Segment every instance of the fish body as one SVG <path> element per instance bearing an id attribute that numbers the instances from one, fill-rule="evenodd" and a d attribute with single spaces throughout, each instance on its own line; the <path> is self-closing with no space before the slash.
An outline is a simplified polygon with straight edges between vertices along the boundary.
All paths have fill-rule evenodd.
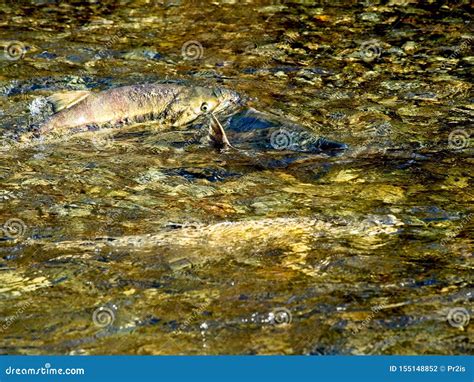
<path id="1" fill-rule="evenodd" d="M 341 154 L 349 147 L 345 144 L 320 137 L 314 131 L 278 116 L 260 112 L 251 108 L 245 108 L 232 115 L 221 124 L 217 118 L 211 118 L 209 137 L 213 146 L 221 150 L 227 148 L 241 152 L 256 153 L 278 154 L 287 158 L 293 154 L 297 158 L 304 154 L 325 154 L 331 156 Z"/>
<path id="2" fill-rule="evenodd" d="M 204 124 L 209 123 L 209 140 L 216 149 L 232 148 L 246 155 L 270 154 L 274 153 L 284 157 L 285 164 L 300 158 L 302 153 L 312 154 L 324 152 L 330 155 L 339 153 L 346 149 L 346 145 L 320 138 L 306 128 L 278 116 L 243 107 L 242 97 L 234 91 L 223 88 L 211 88 L 178 84 L 160 84 L 156 83 L 118 87 L 99 92 L 77 91 L 54 94 L 47 98 L 53 105 L 56 112 L 30 134 L 34 136 L 47 137 L 61 136 L 104 127 L 111 127 L 147 121 L 158 121 L 160 126 L 178 128 L 199 120 Z"/>
<path id="3" fill-rule="evenodd" d="M 149 120 L 155 120 L 171 127 L 179 127 L 189 124 L 201 116 L 210 113 L 220 113 L 240 103 L 240 97 L 236 92 L 222 88 L 193 87 L 174 84 L 144 84 L 120 87 L 96 93 L 84 91 L 65 93 L 51 96 L 50 99 L 58 112 L 53 115 L 38 128 L 41 135 L 52 135 L 87 130 L 93 127 L 100 127 L 106 125 L 141 122 Z"/>

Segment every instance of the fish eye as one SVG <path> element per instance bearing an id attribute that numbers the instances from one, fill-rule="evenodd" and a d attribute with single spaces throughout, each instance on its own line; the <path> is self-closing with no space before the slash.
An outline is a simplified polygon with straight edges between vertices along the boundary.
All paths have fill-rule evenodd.
<path id="1" fill-rule="evenodd" d="M 200 111 L 207 112 L 209 109 L 209 105 L 205 102 L 203 102 L 200 109 L 202 110 Z"/>

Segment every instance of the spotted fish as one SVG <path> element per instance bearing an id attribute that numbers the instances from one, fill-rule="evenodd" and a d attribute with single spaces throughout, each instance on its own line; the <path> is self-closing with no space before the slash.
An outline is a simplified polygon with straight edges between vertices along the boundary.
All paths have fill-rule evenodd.
<path id="1" fill-rule="evenodd" d="M 231 90 L 223 88 L 209 88 L 197 86 L 187 86 L 175 84 L 145 84 L 120 87 L 100 92 L 78 91 L 61 93 L 50 96 L 49 99 L 54 106 L 56 113 L 37 127 L 37 133 L 47 136 L 72 132 L 86 131 L 91 129 L 108 125 L 127 124 L 152 120 L 171 127 L 179 127 L 187 125 L 203 115 L 211 113 L 218 114 L 237 106 L 241 101 L 239 94 Z"/>

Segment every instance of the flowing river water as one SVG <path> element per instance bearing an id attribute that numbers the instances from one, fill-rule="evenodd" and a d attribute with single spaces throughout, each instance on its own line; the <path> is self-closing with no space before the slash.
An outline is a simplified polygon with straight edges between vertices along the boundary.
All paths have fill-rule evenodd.
<path id="1" fill-rule="evenodd" d="M 402 0 L 334 1 L 102 1 L 8 0 L 0 3 L 0 226 L 0 354 L 472 354 L 473 232 L 472 124 L 474 111 L 472 88 L 472 4 L 463 0 L 455 2 Z M 286 162 L 283 152 L 262 153 L 263 165 L 228 152 L 212 151 L 204 141 L 189 141 L 196 128 L 174 131 L 149 122 L 126 128 L 89 133 L 32 145 L 15 142 L 15 134 L 44 117 L 47 96 L 62 90 L 102 90 L 117 86 L 158 81 L 179 81 L 190 85 L 225 86 L 246 96 L 251 107 L 295 123 L 320 136 L 349 145 L 340 156 L 316 155 Z M 291 127 L 284 138 L 292 140 Z"/>

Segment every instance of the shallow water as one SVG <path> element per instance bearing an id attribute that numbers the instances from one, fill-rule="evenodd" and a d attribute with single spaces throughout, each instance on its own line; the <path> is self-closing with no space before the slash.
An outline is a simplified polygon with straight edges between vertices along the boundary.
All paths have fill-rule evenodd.
<path id="1" fill-rule="evenodd" d="M 473 66 L 471 11 L 468 0 L 446 5 L 411 1 L 263 2 L 203 2 L 159 1 L 61 2 L 41 0 L 1 3 L 0 42 L 5 46 L 16 40 L 26 49 L 4 52 L 0 65 L 1 155 L 0 222 L 0 354 L 472 354 L 472 250 L 473 236 L 472 145 L 473 97 L 469 74 Z M 323 137 L 349 144 L 349 149 L 341 156 L 316 155 L 272 167 L 285 153 L 266 153 L 264 165 L 231 153 L 214 153 L 204 142 L 188 144 L 196 130 L 161 131 L 152 123 L 76 136 L 28 146 L 15 143 L 12 136 L 43 117 L 45 97 L 59 90 L 94 89 L 165 80 L 232 88 L 249 97 L 249 106 L 291 120 Z"/>

